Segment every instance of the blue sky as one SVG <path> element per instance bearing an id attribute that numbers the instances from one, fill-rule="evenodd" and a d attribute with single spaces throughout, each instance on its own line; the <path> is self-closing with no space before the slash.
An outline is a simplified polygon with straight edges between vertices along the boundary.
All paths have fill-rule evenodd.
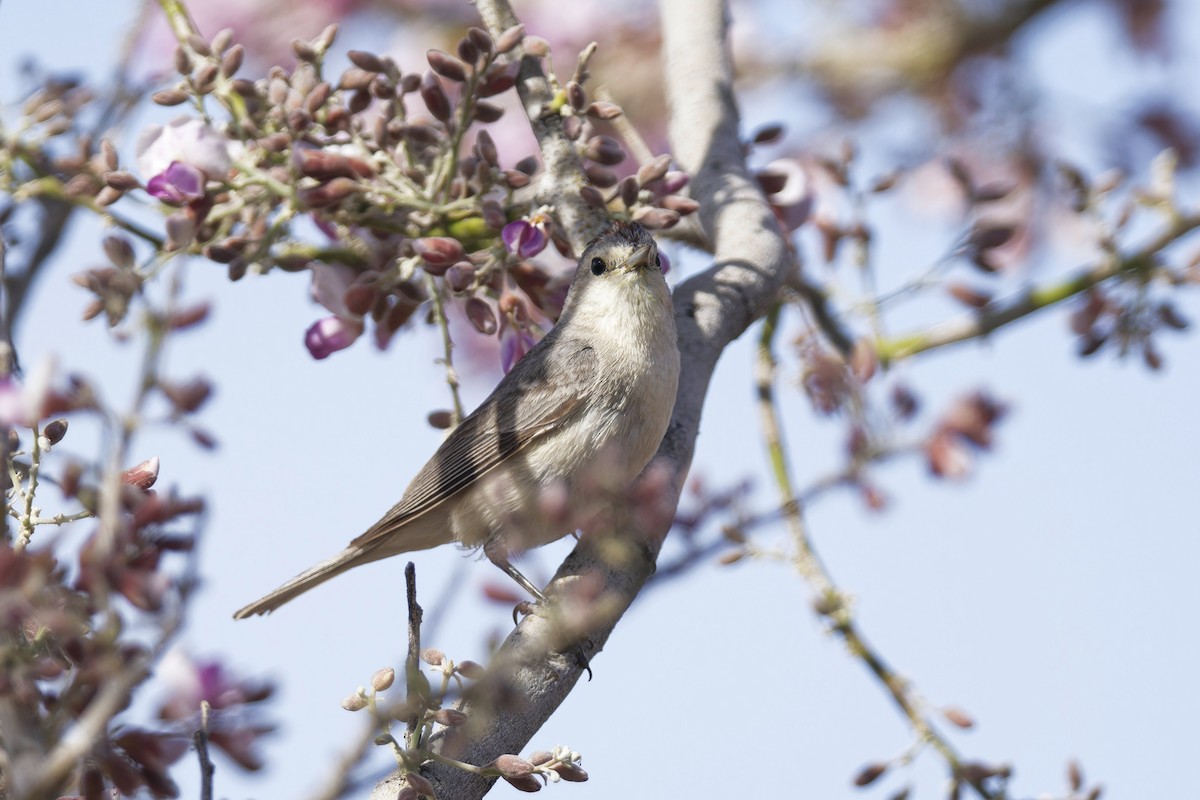
<path id="1" fill-rule="evenodd" d="M 815 542 L 839 583 L 854 595 L 864 632 L 931 705 L 959 705 L 977 718 L 977 729 L 952 738 L 970 758 L 1015 764 L 1015 795 L 1063 792 L 1065 761 L 1075 756 L 1112 797 L 1174 795 L 1179 766 L 1194 761 L 1193 719 L 1200 711 L 1193 673 L 1200 642 L 1191 618 L 1200 605 L 1195 494 L 1200 347 L 1192 334 L 1163 338 L 1167 370 L 1150 375 L 1136 361 L 1076 360 L 1063 312 L 1050 312 L 993 339 L 925 357 L 908 370 L 931 408 L 982 384 L 1014 404 L 997 445 L 963 486 L 932 483 L 917 462 L 881 470 L 878 483 L 896 500 L 885 515 L 868 514 L 851 496 L 837 495 L 811 509 Z M 169 355 L 169 372 L 183 378 L 200 369 L 216 383 L 218 393 L 200 419 L 223 443 L 215 454 L 200 452 L 174 434 L 151 433 L 139 441 L 136 457 L 161 456 L 163 483 L 209 496 L 213 511 L 203 547 L 204 582 L 182 644 L 198 655 L 218 654 L 244 673 L 276 677 L 283 688 L 272 712 L 283 728 L 266 746 L 272 769 L 255 777 L 218 762 L 218 795 L 232 797 L 304 797 L 364 721 L 340 709 L 340 699 L 404 653 L 402 558 L 356 570 L 265 619 L 234 623 L 231 611 L 338 549 L 388 508 L 440 439 L 424 415 L 447 402 L 428 331 L 401 338 L 384 356 L 363 345 L 314 363 L 302 347 L 302 331 L 319 315 L 302 276 L 280 275 L 228 284 L 220 268 L 199 260 L 187 268 L 186 295 L 215 301 L 212 323 L 177 340 Z M 877 685 L 818 627 L 805 588 L 785 566 L 763 561 L 722 568 L 709 565 L 638 602 L 594 664 L 596 680 L 579 686 L 529 748 L 566 744 L 582 753 L 591 782 L 546 789 L 558 797 L 779 796 L 783 791 L 813 797 L 887 796 L 882 788 L 854 791 L 849 781 L 862 764 L 896 755 L 910 743 L 909 732 Z M 97 261 L 98 227 L 79 224 L 27 311 L 19 342 L 26 365 L 56 351 L 64 367 L 101 373 L 117 398 L 129 391 L 138 351 L 111 344 L 99 326 L 74 323 L 85 300 L 68 275 Z M 104 72 L 134 2 L 49 2 L 0 6 L 0 100 L 13 101 L 15 59 L 34 50 L 43 64 Z M 693 472 L 717 488 L 752 476 L 757 506 L 772 503 L 755 422 L 751 380 L 752 334 L 722 359 L 704 418 Z M 1102 17 L 1048 23 L 1029 55 L 1030 71 L 1071 108 L 1098 108 L 1138 90 L 1126 67 L 1107 61 Z M 446 548 L 413 556 L 426 609 L 452 579 L 466 584 L 429 643 L 458 659 L 483 659 L 486 636 L 507 631 L 507 610 L 477 601 L 480 585 L 503 578 L 489 565 Z M 841 430 L 814 420 L 797 392 L 784 391 L 786 432 L 801 485 L 833 467 Z M 924 755 L 911 772 L 889 777 L 888 789 L 913 781 L 922 797 L 942 792 L 941 765 Z M 908 231 L 884 224 L 880 247 L 893 277 L 910 267 Z M 771 119 L 777 107 L 746 103 L 747 129 Z M 566 551 L 562 542 L 535 556 L 545 575 Z M 191 758 L 177 774 L 187 796 L 196 796 Z M 489 377 L 468 383 L 469 406 L 487 394 Z M 64 443 L 84 450 L 89 434 L 83 425 Z M 1180 41 L 1197 28 L 1194 10 L 1180 24 Z M 1184 294 L 1183 310 L 1200 320 L 1200 303 Z M 1153 66 L 1140 66 L 1146 81 L 1162 80 Z"/>

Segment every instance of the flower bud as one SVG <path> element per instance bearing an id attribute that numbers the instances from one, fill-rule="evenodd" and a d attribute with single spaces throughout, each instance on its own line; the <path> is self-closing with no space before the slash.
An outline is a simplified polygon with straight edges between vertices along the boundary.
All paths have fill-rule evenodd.
<path id="1" fill-rule="evenodd" d="M 473 119 L 485 124 L 497 121 L 503 116 L 504 110 L 500 105 L 483 100 L 478 100 L 473 107 Z"/>
<path id="2" fill-rule="evenodd" d="M 348 311 L 359 316 L 365 316 L 372 310 L 379 296 L 379 291 L 377 286 L 370 284 L 355 284 L 348 288 L 343 296 L 343 301 Z"/>
<path id="3" fill-rule="evenodd" d="M 435 49 L 429 49 L 426 54 L 428 62 L 433 70 L 444 77 L 456 82 L 463 82 L 467 80 L 469 68 L 463 61 L 443 51 Z"/>
<path id="4" fill-rule="evenodd" d="M 341 704 L 343 708 L 348 711 L 355 712 L 361 710 L 367 706 L 367 701 L 361 694 L 357 692 L 344 698 Z"/>
<path id="5" fill-rule="evenodd" d="M 451 265 L 465 257 L 465 252 L 460 242 L 455 239 L 447 237 L 424 237 L 413 241 L 413 250 L 422 257 L 427 267 L 441 267 L 441 271 L 434 274 L 441 274 Z"/>
<path id="6" fill-rule="evenodd" d="M 166 106 L 173 106 L 178 105 L 184 102 L 188 99 L 188 95 L 185 91 L 178 89 L 169 89 L 156 92 L 151 96 L 152 102 L 159 105 Z"/>
<path id="7" fill-rule="evenodd" d="M 207 318 L 210 308 L 209 304 L 201 302 L 174 312 L 167 318 L 167 327 L 172 330 L 184 330 L 199 324 Z"/>
<path id="8" fill-rule="evenodd" d="M 522 188 L 530 183 L 530 178 L 528 174 L 519 170 L 513 169 L 503 171 L 505 183 L 512 189 L 518 189 Z"/>
<path id="9" fill-rule="evenodd" d="M 482 81 L 477 85 L 476 94 L 482 98 L 492 97 L 511 89 L 515 84 L 519 62 L 513 62 L 505 65 L 496 64 L 486 72 Z"/>
<path id="10" fill-rule="evenodd" d="M 103 239 L 102 244 L 106 255 L 112 264 L 122 269 L 132 269 L 135 265 L 135 255 L 132 247 L 128 240 L 120 236 L 110 235 Z"/>
<path id="11" fill-rule="evenodd" d="M 588 106 L 585 113 L 589 116 L 597 119 L 608 120 L 621 116 L 623 112 L 620 106 L 610 102 L 596 101 Z"/>
<path id="12" fill-rule="evenodd" d="M 465 713 L 452 709 L 439 709 L 434 715 L 434 719 L 440 724 L 450 727 L 456 727 L 466 722 L 468 718 Z"/>
<path id="13" fill-rule="evenodd" d="M 104 173 L 103 179 L 107 186 L 122 192 L 129 191 L 140 187 L 140 182 L 136 176 L 131 172 L 120 170 L 115 170 Z"/>
<path id="14" fill-rule="evenodd" d="M 636 176 L 631 175 L 622 179 L 618 191 L 620 196 L 626 208 L 631 208 L 637 203 L 640 190 L 640 184 Z"/>
<path id="15" fill-rule="evenodd" d="M 457 665 L 456 671 L 463 676 L 471 680 L 477 680 L 481 679 L 485 676 L 486 672 L 485 668 L 476 662 L 469 660 L 465 660 Z"/>
<path id="16" fill-rule="evenodd" d="M 680 214 L 669 209 L 643 206 L 634 211 L 631 218 L 650 229 L 662 229 L 672 227 L 680 221 Z"/>
<path id="17" fill-rule="evenodd" d="M 611 170 L 599 164 L 590 162 L 585 165 L 584 170 L 589 182 L 593 185 L 600 188 L 609 188 L 616 185 L 618 180 L 616 174 Z"/>
<path id="18" fill-rule="evenodd" d="M 467 36 L 477 50 L 485 55 L 489 55 L 494 51 L 495 47 L 494 41 L 488 32 L 478 27 L 472 27 L 468 29 Z"/>
<path id="19" fill-rule="evenodd" d="M 123 484 L 134 486 L 140 489 L 146 490 L 152 487 L 157 480 L 160 464 L 158 457 L 153 457 L 142 462 L 135 466 L 121 473 L 120 480 Z"/>
<path id="20" fill-rule="evenodd" d="M 360 50 L 349 50 L 347 56 L 354 65 L 365 72 L 374 73 L 381 73 L 385 72 L 385 67 L 383 61 L 377 56 L 371 53 Z"/>
<path id="21" fill-rule="evenodd" d="M 339 177 L 314 187 L 299 191 L 299 198 L 302 203 L 311 208 L 325 208 L 336 204 L 359 191 L 359 184 L 351 178 Z"/>
<path id="22" fill-rule="evenodd" d="M 480 159 L 492 166 L 498 166 L 498 154 L 496 146 L 490 134 L 485 130 L 480 130 L 476 138 L 475 150 Z"/>
<path id="23" fill-rule="evenodd" d="M 528 35 L 524 38 L 522 43 L 527 55 L 539 58 L 548 56 L 550 52 L 549 42 L 541 36 Z"/>
<path id="24" fill-rule="evenodd" d="M 603 196 L 600 191 L 593 186 L 585 185 L 580 188 L 580 195 L 587 204 L 595 207 L 602 208 L 606 205 Z"/>
<path id="25" fill-rule="evenodd" d="M 611 166 L 621 162 L 625 159 L 626 154 L 620 143 L 610 137 L 601 135 L 592 137 L 587 143 L 584 156 L 598 163 Z"/>
<path id="26" fill-rule="evenodd" d="M 579 82 L 573 80 L 568 82 L 566 89 L 566 96 L 568 101 L 572 107 L 579 111 L 583 111 L 586 106 L 587 100 L 586 92 L 583 87 Z"/>
<path id="27" fill-rule="evenodd" d="M 494 763 L 495 768 L 506 778 L 521 777 L 531 775 L 535 770 L 535 766 L 528 761 L 518 756 L 510 754 L 506 754 L 498 757 Z"/>
<path id="28" fill-rule="evenodd" d="M 586 782 L 589 776 L 586 771 L 577 765 L 572 763 L 562 763 L 552 768 L 563 780 L 570 782 Z"/>
<path id="29" fill-rule="evenodd" d="M 640 184 L 644 186 L 662 178 L 666 175 L 669 169 L 671 161 L 671 156 L 667 154 L 663 154 L 641 165 L 636 173 Z"/>
<path id="30" fill-rule="evenodd" d="M 864 787 L 874 782 L 879 778 L 887 771 L 888 767 L 887 763 L 878 762 L 865 766 L 854 779 L 854 785 L 858 787 Z"/>
<path id="31" fill-rule="evenodd" d="M 57 444 L 64 437 L 68 427 L 68 420 L 60 418 L 47 424 L 43 430 L 43 434 L 50 445 Z"/>
<path id="32" fill-rule="evenodd" d="M 236 74 L 242 65 L 245 53 L 244 47 L 239 43 L 228 50 L 222 57 L 220 70 L 223 77 L 230 78 Z"/>
<path id="33" fill-rule="evenodd" d="M 415 790 L 418 794 L 431 798 L 436 796 L 435 789 L 432 783 L 418 772 L 410 771 L 405 776 L 408 786 Z"/>
<path id="34" fill-rule="evenodd" d="M 537 778 L 531 775 L 512 778 L 505 776 L 504 780 L 512 786 L 520 791 L 531 793 L 539 792 L 542 788 L 542 785 Z"/>
<path id="35" fill-rule="evenodd" d="M 659 200 L 660 205 L 665 208 L 678 212 L 682 217 L 697 211 L 700 205 L 696 200 L 678 195 L 666 195 Z"/>
<path id="36" fill-rule="evenodd" d="M 377 691 L 385 691 L 393 685 L 395 677 L 395 672 L 393 668 L 388 667 L 379 670 L 372 676 L 371 681 L 372 687 Z"/>
<path id="37" fill-rule="evenodd" d="M 474 42 L 469 36 L 464 36 L 457 42 L 456 51 L 458 58 L 468 65 L 475 65 L 479 59 L 480 53 Z"/>
<path id="38" fill-rule="evenodd" d="M 473 296 L 466 300 L 465 309 L 467 317 L 476 330 L 485 335 L 492 335 L 496 333 L 498 324 L 494 311 L 488 303 L 479 297 Z"/>
<path id="39" fill-rule="evenodd" d="M 440 666 L 445 660 L 445 654 L 440 650 L 436 648 L 427 648 L 421 652 L 421 659 L 431 666 Z"/>
<path id="40" fill-rule="evenodd" d="M 583 133 L 583 121 L 577 116 L 569 116 L 564 119 L 562 125 L 564 135 L 569 139 L 574 141 L 580 138 Z"/>
<path id="41" fill-rule="evenodd" d="M 452 114 L 453 107 L 449 98 L 438 79 L 432 71 L 426 71 L 422 77 L 419 90 L 423 101 L 431 114 L 437 119 L 444 122 L 449 120 Z"/>
<path id="42" fill-rule="evenodd" d="M 507 53 L 520 43 L 524 37 L 524 25 L 518 24 L 507 29 L 495 40 L 495 51 L 500 54 Z"/>
<path id="43" fill-rule="evenodd" d="M 471 286 L 474 281 L 475 271 L 474 265 L 467 261 L 460 261 L 448 269 L 445 274 L 445 279 L 448 286 L 455 292 L 464 292 Z"/>

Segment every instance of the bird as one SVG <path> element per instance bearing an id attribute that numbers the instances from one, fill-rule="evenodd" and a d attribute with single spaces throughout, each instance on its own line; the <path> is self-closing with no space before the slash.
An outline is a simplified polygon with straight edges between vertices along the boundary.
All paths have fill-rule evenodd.
<path id="1" fill-rule="evenodd" d="M 457 425 L 407 487 L 399 502 L 337 555 L 318 564 L 233 614 L 236 619 L 269 613 L 303 593 L 352 568 L 395 555 L 456 542 L 467 549 L 478 549 L 542 604 L 543 593 L 511 564 L 512 556 L 576 532 L 581 513 L 599 486 L 627 488 L 649 463 L 667 431 L 677 392 L 680 364 L 674 312 L 655 240 L 641 224 L 617 220 L 584 248 L 557 324 L 512 367 L 482 404 Z"/>

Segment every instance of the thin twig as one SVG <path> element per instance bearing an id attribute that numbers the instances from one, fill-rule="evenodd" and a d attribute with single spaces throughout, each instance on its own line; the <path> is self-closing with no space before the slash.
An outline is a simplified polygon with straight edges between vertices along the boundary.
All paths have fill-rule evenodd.
<path id="1" fill-rule="evenodd" d="M 200 726 L 194 733 L 193 737 L 198 757 L 201 775 L 201 783 L 200 796 L 201 800 L 212 800 L 213 794 L 213 777 L 215 770 L 215 766 L 210 758 L 208 749 L 209 733 L 208 729 L 211 707 L 207 699 L 201 702 Z"/>
<path id="2" fill-rule="evenodd" d="M 406 674 L 410 695 L 413 688 L 412 676 L 420 674 L 421 628 L 423 610 L 417 601 L 416 593 L 415 564 L 409 561 L 405 566 L 406 595 L 408 614 L 408 649 L 405 662 Z M 415 707 L 406 720 L 407 733 L 409 737 L 413 737 L 420 728 L 420 712 Z"/>
<path id="3" fill-rule="evenodd" d="M 1013 322 L 1079 295 L 1098 284 L 1122 274 L 1143 272 L 1155 267 L 1155 258 L 1166 248 L 1200 226 L 1200 211 L 1173 216 L 1168 226 L 1149 242 L 1129 254 L 1112 256 L 1072 276 L 1045 286 L 1031 288 L 1012 298 L 991 304 L 971 316 L 938 324 L 925 330 L 876 341 L 876 349 L 879 359 L 884 362 L 894 362 L 931 350 L 983 337 Z"/>
<path id="4" fill-rule="evenodd" d="M 893 670 L 878 652 L 872 648 L 860 631 L 846 594 L 837 587 L 814 547 L 804 516 L 804 508 L 794 489 L 783 438 L 781 422 L 775 391 L 777 364 L 773 349 L 781 307 L 777 305 L 767 314 L 758 342 L 755 373 L 761 425 L 771 471 L 779 493 L 784 516 L 791 532 L 795 549 L 792 564 L 813 590 L 817 611 L 831 624 L 831 631 L 841 638 L 852 656 L 859 658 L 885 689 L 908 720 L 919 741 L 935 748 L 947 762 L 952 775 L 959 776 L 963 762 L 957 751 L 934 727 L 922 710 L 909 682 Z M 980 784 L 971 784 L 985 799 L 994 796 Z"/>
<path id="5" fill-rule="evenodd" d="M 432 276 L 425 274 L 425 280 L 430 296 L 434 321 L 440 330 L 443 348 L 442 362 L 445 368 L 446 382 L 449 387 L 452 399 L 452 422 L 455 427 L 460 423 L 465 415 L 460 393 L 460 382 L 453 364 L 453 341 L 449 328 L 449 324 L 439 286 Z"/>

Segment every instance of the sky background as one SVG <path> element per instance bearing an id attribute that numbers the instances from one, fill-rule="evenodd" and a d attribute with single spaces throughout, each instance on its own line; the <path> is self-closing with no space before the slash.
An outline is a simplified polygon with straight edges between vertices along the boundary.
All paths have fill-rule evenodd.
<path id="1" fill-rule="evenodd" d="M 808 516 L 819 551 L 842 588 L 853 593 L 863 632 L 931 705 L 961 706 L 978 721 L 975 731 L 949 733 L 967 757 L 1014 764 L 1013 795 L 1065 792 L 1065 763 L 1072 757 L 1115 798 L 1176 796 L 1195 757 L 1200 593 L 1196 504 L 1200 344 L 1194 335 L 1159 337 L 1168 368 L 1157 374 L 1107 356 L 1080 362 L 1060 309 L 1013 327 L 992 340 L 922 357 L 904 370 L 932 410 L 981 385 L 1013 404 L 994 452 L 981 459 L 974 479 L 954 485 L 930 481 L 921 462 L 905 461 L 877 472 L 877 482 L 893 501 L 885 514 L 869 514 L 852 495 L 838 493 L 814 506 Z M 280 274 L 228 284 L 223 268 L 197 260 L 186 269 L 186 297 L 214 302 L 210 324 L 173 340 L 166 373 L 181 379 L 201 370 L 218 388 L 199 420 L 222 441 L 216 453 L 201 452 L 176 433 L 150 432 L 136 444 L 135 458 L 162 457 L 160 484 L 207 496 L 212 507 L 200 566 L 204 582 L 180 645 L 199 657 L 219 656 L 243 674 L 271 677 L 281 685 L 270 714 L 281 730 L 265 744 L 269 769 L 251 776 L 218 759 L 217 796 L 232 798 L 304 797 L 365 722 L 339 703 L 379 667 L 399 665 L 405 648 L 402 558 L 355 570 L 267 618 L 234 623 L 232 611 L 339 549 L 391 505 L 441 437 L 423 421 L 447 397 L 432 333 L 418 329 L 381 355 L 364 343 L 317 363 L 302 348 L 303 330 L 324 312 L 309 301 L 304 276 Z M 593 665 L 596 680 L 580 684 L 528 749 L 566 744 L 583 754 L 590 783 L 548 787 L 555 797 L 763 796 L 880 797 L 910 781 L 921 798 L 945 793 L 940 761 L 929 755 L 864 792 L 849 785 L 861 765 L 901 753 L 911 742 L 907 726 L 880 689 L 811 614 L 807 589 L 784 565 L 757 560 L 730 567 L 705 566 L 640 598 Z M 1026 43 L 1029 72 L 1051 95 L 1048 128 L 1062 136 L 1147 86 L 1172 81 L 1161 68 L 1115 55 L 1110 17 L 1097 13 L 1046 18 Z M 25 314 L 17 343 L 26 367 L 55 352 L 63 367 L 101 375 L 112 399 L 126 398 L 139 359 L 136 347 L 114 345 L 100 325 L 75 323 L 86 300 L 69 275 L 99 262 L 99 226 L 81 218 Z M 135 2 L 43 2 L 0 5 L 0 102 L 20 97 L 14 64 L 27 53 L 55 69 L 77 68 L 103 79 Z M 755 328 L 727 351 L 713 380 L 692 473 L 716 489 L 752 478 L 756 509 L 774 503 L 757 430 L 751 375 Z M 481 586 L 505 580 L 492 566 L 447 548 L 413 555 L 427 615 L 452 580 L 466 584 L 425 641 L 459 659 L 484 660 L 487 636 L 507 632 L 508 609 L 479 601 Z M 798 392 L 784 388 L 785 430 L 801 487 L 836 465 L 841 426 L 815 421 Z M 945 232 L 921 230 L 897 210 L 882 220 L 879 250 L 885 281 L 899 282 L 945 247 Z M 806 108 L 759 94 L 743 102 L 747 131 L 790 109 L 802 131 L 817 127 Z M 1195 9 L 1178 19 L 1175 75 L 1198 75 Z M 536 553 L 531 571 L 543 581 L 570 546 L 565 541 Z M 389 36 L 357 26 L 340 48 L 384 49 Z M 197 796 L 197 772 L 190 756 L 176 774 L 185 797 Z M 464 400 L 472 407 L 486 395 L 495 375 L 468 380 Z M 95 434 L 74 423 L 64 449 L 85 453 Z M 701 261 L 676 258 L 674 281 L 703 266 Z M 1103 156 L 1080 144 L 1080 160 L 1099 168 Z M 1183 293 L 1180 308 L 1200 320 L 1200 303 Z M 148 709 L 160 691 L 151 685 L 138 705 Z M 772 21 L 784 4 L 772 3 L 759 19 Z M 782 531 L 763 531 L 764 542 L 783 541 Z"/>

